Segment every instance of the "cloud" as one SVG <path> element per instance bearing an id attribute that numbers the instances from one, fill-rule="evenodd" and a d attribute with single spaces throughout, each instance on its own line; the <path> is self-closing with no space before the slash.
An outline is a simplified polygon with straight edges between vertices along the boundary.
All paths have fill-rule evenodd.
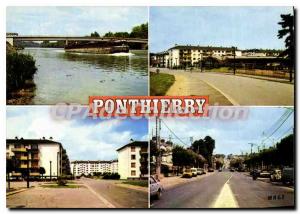
<path id="1" fill-rule="evenodd" d="M 49 107 L 45 106 L 19 107 L 9 106 L 7 109 L 7 138 L 13 138 L 16 136 L 26 138 L 32 138 L 39 139 L 45 136 L 48 140 L 52 136 L 55 141 L 61 142 L 66 150 L 71 160 L 109 160 L 117 158 L 117 154 L 116 149 L 128 143 L 131 138 L 139 140 L 144 139 L 147 134 L 148 126 L 147 120 L 143 120 L 129 121 L 117 119 L 110 119 L 102 120 L 98 119 L 96 122 L 91 119 L 79 120 L 81 119 L 71 120 L 54 120 L 49 113 Z M 143 129 L 135 129 L 129 124 L 132 122 L 139 123 L 139 126 L 143 126 Z M 120 126 L 123 129 L 120 131 Z"/>

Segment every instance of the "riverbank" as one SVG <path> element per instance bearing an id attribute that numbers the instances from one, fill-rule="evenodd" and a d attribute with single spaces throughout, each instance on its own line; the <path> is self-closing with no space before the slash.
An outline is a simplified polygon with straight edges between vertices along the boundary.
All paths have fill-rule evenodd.
<path id="1" fill-rule="evenodd" d="M 33 97 L 35 96 L 35 92 L 36 86 L 33 80 L 33 76 L 37 69 L 35 66 L 35 61 L 31 55 L 19 53 L 17 51 L 14 47 L 7 43 L 6 46 L 6 77 L 7 75 L 6 83 L 7 87 L 6 90 L 7 102 L 6 100 L 7 105 L 27 105 L 32 104 Z"/>

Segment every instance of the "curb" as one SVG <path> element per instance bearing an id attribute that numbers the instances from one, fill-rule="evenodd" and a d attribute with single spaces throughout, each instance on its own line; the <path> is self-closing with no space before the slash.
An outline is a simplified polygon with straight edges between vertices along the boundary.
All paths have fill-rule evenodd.
<path id="1" fill-rule="evenodd" d="M 26 191 L 32 188 L 31 186 L 30 188 L 20 189 L 22 190 L 17 190 L 12 192 L 6 193 L 6 196 L 10 196 L 18 193 Z"/>

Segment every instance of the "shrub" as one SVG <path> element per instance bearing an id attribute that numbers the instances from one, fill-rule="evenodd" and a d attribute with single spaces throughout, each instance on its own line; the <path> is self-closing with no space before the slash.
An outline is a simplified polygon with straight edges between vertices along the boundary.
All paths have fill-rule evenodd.
<path id="1" fill-rule="evenodd" d="M 7 86 L 7 95 L 10 96 L 10 93 L 24 87 L 26 80 L 33 80 L 33 77 L 36 72 L 37 69 L 35 65 L 35 61 L 31 55 L 24 54 L 15 52 L 10 52 L 12 53 L 7 53 L 6 57 L 6 61 L 7 79 L 6 78 Z"/>

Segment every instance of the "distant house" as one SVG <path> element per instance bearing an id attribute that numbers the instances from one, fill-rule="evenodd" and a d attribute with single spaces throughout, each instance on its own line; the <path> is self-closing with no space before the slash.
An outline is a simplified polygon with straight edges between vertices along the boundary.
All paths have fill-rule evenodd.
<path id="1" fill-rule="evenodd" d="M 131 142 L 125 145 L 118 149 L 117 148 L 118 156 L 118 172 L 120 175 L 121 179 L 138 179 L 147 178 L 149 175 L 148 170 L 149 156 L 148 148 L 149 150 L 148 142 L 146 141 L 131 141 Z"/>

